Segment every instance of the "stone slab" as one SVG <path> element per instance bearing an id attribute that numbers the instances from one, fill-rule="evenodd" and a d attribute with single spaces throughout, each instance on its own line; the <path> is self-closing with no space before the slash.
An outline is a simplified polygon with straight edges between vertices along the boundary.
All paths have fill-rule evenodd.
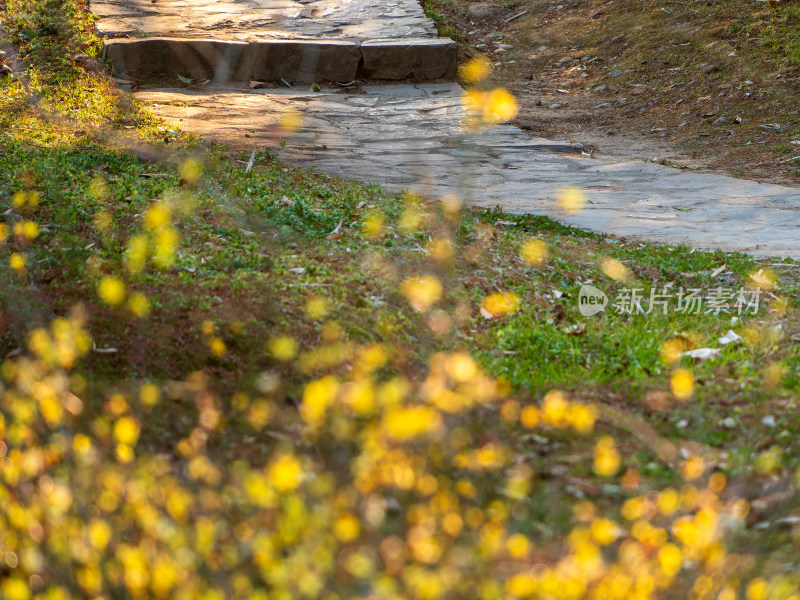
<path id="1" fill-rule="evenodd" d="M 457 72 L 457 44 L 452 40 L 444 38 L 433 39 L 419 38 L 402 39 L 367 40 L 361 43 L 361 53 L 364 61 L 361 73 L 362 79 L 427 81 L 439 79 L 455 79 Z"/>
<path id="2" fill-rule="evenodd" d="M 273 40 L 264 42 L 254 42 L 250 44 L 250 55 L 252 63 L 251 74 L 252 79 L 263 81 L 278 81 L 283 78 L 289 81 L 306 83 L 314 81 L 350 82 L 357 78 L 361 55 L 358 46 L 353 42 L 337 40 L 319 41 L 297 40 Z"/>
<path id="3" fill-rule="evenodd" d="M 330 174 L 383 184 L 392 190 L 415 189 L 433 200 L 454 192 L 469 205 L 487 207 L 499 206 L 508 212 L 541 214 L 584 229 L 672 244 L 681 243 L 694 247 L 800 258 L 800 189 L 743 180 L 714 174 L 690 173 L 651 163 L 576 155 L 570 145 L 547 140 L 506 124 L 475 131 L 466 128 L 460 100 L 463 92 L 457 84 L 363 86 L 364 94 L 308 93 L 286 89 L 254 90 L 219 89 L 208 92 L 163 89 L 140 90 L 135 97 L 151 104 L 155 112 L 182 128 L 244 150 L 275 148 L 281 160 Z M 584 189 L 587 202 L 583 210 L 565 214 L 558 202 L 559 190 L 568 184 Z M 292 108 L 303 113 L 303 128 L 292 135 L 282 131 L 278 125 L 281 115 Z"/>
<path id="4" fill-rule="evenodd" d="M 252 70 L 249 44 L 241 42 L 195 39 L 155 38 L 131 39 L 108 40 L 105 45 L 104 56 L 111 61 L 115 75 L 144 77 L 162 73 L 187 73 L 199 80 L 209 78 L 218 83 L 247 80 Z"/>

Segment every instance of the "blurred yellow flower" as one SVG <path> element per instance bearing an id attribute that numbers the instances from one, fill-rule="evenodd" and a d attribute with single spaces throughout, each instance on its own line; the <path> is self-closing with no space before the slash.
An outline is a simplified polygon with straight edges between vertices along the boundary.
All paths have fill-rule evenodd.
<path id="1" fill-rule="evenodd" d="M 586 203 L 585 195 L 581 189 L 573 186 L 565 186 L 560 189 L 557 194 L 557 200 L 563 210 L 568 213 L 573 213 L 582 209 Z"/>
<path id="2" fill-rule="evenodd" d="M 134 273 L 139 273 L 143 271 L 146 265 L 148 249 L 148 241 L 146 235 L 136 235 L 129 239 L 125 255 L 126 266 L 129 272 Z"/>
<path id="3" fill-rule="evenodd" d="M 140 318 L 146 317 L 150 311 L 150 303 L 147 297 L 142 292 L 133 292 L 130 296 L 127 304 L 130 311 L 136 316 Z"/>
<path id="4" fill-rule="evenodd" d="M 510 556 L 514 558 L 523 558 L 527 557 L 531 549 L 531 545 L 527 537 L 521 534 L 513 534 L 507 539 L 506 546 L 507 550 Z"/>
<path id="5" fill-rule="evenodd" d="M 177 230 L 170 226 L 159 229 L 155 234 L 154 245 L 153 263 L 158 267 L 164 269 L 168 268 L 173 263 L 179 241 L 179 236 Z"/>
<path id="6" fill-rule="evenodd" d="M 121 417 L 114 423 L 113 434 L 118 443 L 133 447 L 137 440 L 139 435 L 139 424 L 131 417 Z"/>
<path id="7" fill-rule="evenodd" d="M 476 83 L 484 79 L 490 74 L 492 67 L 491 62 L 485 56 L 481 56 L 474 58 L 459 68 L 460 76 L 468 83 Z"/>
<path id="8" fill-rule="evenodd" d="M 269 481 L 276 490 L 280 492 L 288 492 L 297 488 L 300 484 L 303 471 L 300 462 L 293 455 L 287 454 L 282 454 L 271 465 L 268 472 Z"/>
<path id="9" fill-rule="evenodd" d="M 213 354 L 218 357 L 222 357 L 227 351 L 227 347 L 224 341 L 220 337 L 214 336 L 209 341 L 209 348 L 212 353 Z"/>
<path id="10" fill-rule="evenodd" d="M 340 542 L 347 543 L 351 542 L 357 539 L 360 533 L 360 521 L 353 515 L 348 513 L 338 518 L 335 523 L 334 530 L 336 537 Z"/>
<path id="11" fill-rule="evenodd" d="M 125 285 L 120 279 L 113 277 L 107 277 L 102 279 L 97 289 L 99 297 L 106 303 L 111 306 L 118 306 L 124 301 L 126 294 Z"/>
<path id="12" fill-rule="evenodd" d="M 100 232 L 104 232 L 110 228 L 113 224 L 113 218 L 111 214 L 108 210 L 101 210 L 95 214 L 94 221 L 95 226 Z"/>
<path id="13" fill-rule="evenodd" d="M 14 252 L 16 253 L 12 253 L 9 259 L 9 263 L 11 268 L 21 274 L 25 269 L 26 265 L 26 258 L 23 254 Z"/>
<path id="14" fill-rule="evenodd" d="M 630 274 L 628 269 L 625 265 L 613 258 L 604 258 L 601 263 L 601 271 L 609 277 L 615 280 L 620 281 L 628 278 Z"/>
<path id="15" fill-rule="evenodd" d="M 594 472 L 600 476 L 607 477 L 614 475 L 618 470 L 621 464 L 621 457 L 616 448 L 615 440 L 609 436 L 604 436 L 599 439 L 594 450 Z"/>
<path id="16" fill-rule="evenodd" d="M 694 377 L 689 370 L 682 368 L 676 368 L 671 375 L 670 384 L 673 395 L 678 399 L 682 401 L 688 400 L 691 397 L 694 386 Z"/>
<path id="17" fill-rule="evenodd" d="M 602 546 L 609 545 L 618 539 L 622 533 L 622 529 L 616 523 L 605 517 L 596 517 L 592 522 L 590 527 L 592 537 L 596 542 Z"/>
<path id="18" fill-rule="evenodd" d="M 520 415 L 520 421 L 523 426 L 530 429 L 537 427 L 539 423 L 539 411 L 537 407 L 533 405 L 528 405 L 521 410 Z"/>
<path id="19" fill-rule="evenodd" d="M 518 111 L 517 103 L 513 95 L 503 88 L 496 88 L 487 94 L 483 107 L 482 115 L 484 122 L 492 124 L 513 120 L 516 116 Z"/>
<path id="20" fill-rule="evenodd" d="M 691 481 L 699 478 L 705 472 L 705 463 L 701 456 L 692 456 L 687 459 L 681 467 L 681 471 L 684 478 Z"/>
<path id="21" fill-rule="evenodd" d="M 279 127 L 288 133 L 293 133 L 299 131 L 302 126 L 302 113 L 296 109 L 288 109 L 281 114 L 279 121 Z"/>
<path id="22" fill-rule="evenodd" d="M 525 241 L 520 250 L 520 254 L 524 261 L 530 266 L 541 267 L 546 261 L 548 256 L 547 245 L 543 240 L 533 238 Z"/>
<path id="23" fill-rule="evenodd" d="M 37 223 L 28 220 L 15 223 L 14 230 L 15 235 L 27 241 L 33 240 L 39 234 L 39 228 Z"/>
<path id="24" fill-rule="evenodd" d="M 320 319 L 326 316 L 328 312 L 328 302 L 323 296 L 313 296 L 307 300 L 305 307 L 306 313 L 311 319 L 316 320 Z"/>
<path id="25" fill-rule="evenodd" d="M 334 376 L 327 376 L 318 380 L 308 383 L 304 389 L 303 398 L 300 411 L 303 418 L 311 427 L 318 427 L 324 420 L 327 409 L 333 402 L 339 391 L 339 382 Z"/>
<path id="26" fill-rule="evenodd" d="M 198 160 L 194 158 L 187 158 L 180 166 L 180 177 L 186 182 L 192 185 L 196 184 L 202 174 L 202 166 Z"/>
<path id="27" fill-rule="evenodd" d="M 410 407 L 396 407 L 389 410 L 384 417 L 383 422 L 387 432 L 391 437 L 402 440 L 410 439 L 431 431 L 437 430 L 441 424 L 441 417 L 438 411 L 430 407 L 418 406 Z"/>
<path id="28" fill-rule="evenodd" d="M 146 406 L 155 406 L 160 400 L 160 390 L 156 385 L 149 383 L 142 385 L 139 391 L 139 396 L 142 403 Z"/>
<path id="29" fill-rule="evenodd" d="M 170 222 L 172 214 L 172 208 L 164 202 L 154 202 L 148 209 L 144 215 L 145 226 L 151 230 L 157 230 L 167 226 Z"/>
<path id="30" fill-rule="evenodd" d="M 383 215 L 377 211 L 371 211 L 365 218 L 362 224 L 362 234 L 368 239 L 373 240 L 378 238 L 383 234 L 385 221 Z"/>
<path id="31" fill-rule="evenodd" d="M 673 544 L 669 543 L 660 548 L 658 554 L 658 564 L 664 574 L 671 578 L 677 575 L 682 567 L 683 558 L 680 548 Z"/>
<path id="32" fill-rule="evenodd" d="M 433 275 L 418 275 L 409 277 L 402 282 L 401 291 L 414 309 L 420 312 L 425 312 L 428 310 L 441 299 L 443 291 L 443 287 L 438 278 Z"/>
<path id="33" fill-rule="evenodd" d="M 680 359 L 684 351 L 686 351 L 686 341 L 682 338 L 678 337 L 668 339 L 664 344 L 662 348 L 662 359 L 667 364 L 674 364 Z"/>
<path id="34" fill-rule="evenodd" d="M 25 190 L 19 190 L 13 194 L 12 199 L 12 204 L 15 209 L 21 209 L 26 203 L 27 196 Z"/>
<path id="35" fill-rule="evenodd" d="M 269 350 L 273 357 L 280 361 L 285 362 L 293 360 L 297 354 L 298 350 L 298 345 L 295 339 L 289 336 L 278 336 L 269 340 L 268 345 Z"/>
<path id="36" fill-rule="evenodd" d="M 502 292 L 496 292 L 489 295 L 485 298 L 482 304 L 481 310 L 483 315 L 490 318 L 495 318 L 511 314 L 518 310 L 520 303 L 519 297 L 513 292 L 506 291 Z"/>

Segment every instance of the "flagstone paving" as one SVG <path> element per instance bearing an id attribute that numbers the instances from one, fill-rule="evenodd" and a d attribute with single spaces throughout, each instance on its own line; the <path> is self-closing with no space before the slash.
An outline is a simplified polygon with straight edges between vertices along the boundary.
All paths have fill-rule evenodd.
<path id="1" fill-rule="evenodd" d="M 316 168 L 321 172 L 382 184 L 393 190 L 414 189 L 433 199 L 455 192 L 470 206 L 499 207 L 511 213 L 542 214 L 585 229 L 667 243 L 684 243 L 697 248 L 718 248 L 757 254 L 800 258 L 800 189 L 749 181 L 714 174 L 686 172 L 652 163 L 585 156 L 577 147 L 540 138 L 510 125 L 491 126 L 479 132 L 466 128 L 461 103 L 462 89 L 454 83 L 363 86 L 362 93 L 308 92 L 285 89 L 252 90 L 221 89 L 206 91 L 152 89 L 138 92 L 136 97 L 151 104 L 156 113 L 185 129 L 245 149 L 275 148 L 283 162 Z M 582 210 L 566 214 L 557 200 L 563 186 L 577 186 L 585 192 L 586 203 Z M 303 114 L 302 130 L 289 135 L 278 126 L 282 114 L 294 109 Z"/>

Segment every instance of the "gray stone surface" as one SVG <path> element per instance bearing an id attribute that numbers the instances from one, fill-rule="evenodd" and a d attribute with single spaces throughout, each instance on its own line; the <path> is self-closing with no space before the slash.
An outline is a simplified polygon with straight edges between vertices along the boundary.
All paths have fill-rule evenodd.
<path id="1" fill-rule="evenodd" d="M 98 34 L 111 37 L 122 35 L 133 37 L 153 36 L 185 38 L 189 37 L 244 41 L 258 41 L 266 39 L 345 39 L 356 42 L 373 39 L 420 37 L 425 38 L 437 38 L 437 33 L 432 22 L 426 18 L 418 0 L 156 0 L 90 0 L 90 9 L 99 18 L 96 24 Z"/>
<path id="2" fill-rule="evenodd" d="M 304 40 L 276 40 L 267 42 L 252 42 L 251 47 L 251 78 L 260 81 L 276 81 L 282 78 L 290 81 L 307 82 L 325 80 L 343 82 L 350 82 L 356 78 L 361 58 L 360 51 L 355 43 L 338 40 L 312 41 Z"/>
<path id="3" fill-rule="evenodd" d="M 365 79 L 374 79 L 428 81 L 439 79 L 454 79 L 456 75 L 457 57 L 457 44 L 449 39 L 404 38 L 400 39 L 368 40 L 361 43 L 361 53 L 363 60 L 362 74 Z"/>
<path id="4" fill-rule="evenodd" d="M 383 184 L 394 190 L 415 189 L 434 199 L 456 192 L 469 205 L 488 207 L 499 206 L 509 212 L 543 214 L 568 224 L 597 231 L 667 243 L 684 243 L 697 248 L 719 248 L 757 254 L 800 258 L 800 190 L 710 174 L 684 172 L 651 163 L 590 158 L 573 152 L 573 147 L 533 136 L 510 125 L 498 125 L 476 132 L 465 127 L 460 87 L 454 84 L 366 86 L 363 94 L 301 93 L 287 89 L 253 90 L 216 89 L 205 92 L 178 90 L 142 90 L 135 96 L 153 105 L 155 112 L 186 129 L 245 149 L 278 148 L 281 139 L 286 138 L 286 146 L 278 152 L 281 160 L 333 174 Z M 566 214 L 557 201 L 560 188 L 570 185 L 583 189 L 588 203 L 578 212 Z M 303 128 L 290 136 L 277 126 L 282 113 L 295 108 L 303 113 Z"/>
<path id="5" fill-rule="evenodd" d="M 188 73 L 200 80 L 211 78 L 220 83 L 232 80 L 246 80 L 252 75 L 252 65 L 250 43 L 193 39 L 158 38 L 109 40 L 105 46 L 105 56 L 111 60 L 114 74 L 118 76 L 134 73 L 139 76 L 148 76 L 160 73 Z"/>
<path id="6" fill-rule="evenodd" d="M 137 78 L 162 73 L 190 73 L 220 83 L 253 79 L 265 81 L 330 81 L 347 82 L 356 79 L 429 81 L 441 78 L 455 78 L 458 48 L 452 40 L 440 38 L 417 0 L 92 0 L 90 7 L 96 16 L 98 32 L 109 37 L 124 36 L 106 41 L 106 56 L 113 61 L 115 74 Z"/>

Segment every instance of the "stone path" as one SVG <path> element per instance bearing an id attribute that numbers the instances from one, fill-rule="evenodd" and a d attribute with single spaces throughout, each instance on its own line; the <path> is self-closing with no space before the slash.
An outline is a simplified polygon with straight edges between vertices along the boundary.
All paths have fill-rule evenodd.
<path id="1" fill-rule="evenodd" d="M 287 142 L 278 154 L 284 162 L 314 167 L 323 172 L 382 184 L 391 189 L 415 188 L 434 200 L 449 192 L 459 194 L 469 206 L 500 207 L 510 212 L 542 214 L 585 229 L 667 243 L 684 243 L 694 247 L 742 251 L 757 254 L 800 258 L 800 190 L 709 174 L 684 172 L 650 163 L 584 156 L 572 146 L 542 139 L 509 125 L 494 126 L 475 133 L 465 127 L 461 98 L 464 90 L 452 82 L 364 86 L 354 94 L 323 87 L 322 93 L 282 88 L 255 90 L 208 86 L 201 91 L 182 89 L 142 89 L 135 94 L 138 99 L 150 103 L 156 113 L 188 130 L 245 149 L 277 148 L 282 137 Z M 584 190 L 588 202 L 582 210 L 567 215 L 556 200 L 562 186 L 576 186 Z M 289 136 L 277 126 L 282 114 L 295 109 L 303 114 L 302 130 Z M 407 5 L 392 0 L 390 10 Z M 308 5 L 326 4 L 323 0 Z"/>
<path id="2" fill-rule="evenodd" d="M 241 149 L 276 147 L 279 139 L 287 138 L 279 157 L 289 163 L 315 167 L 322 172 L 382 184 L 393 190 L 416 189 L 435 199 L 447 193 L 457 193 L 471 205 L 490 207 L 499 205 L 508 212 L 543 214 L 577 227 L 625 236 L 639 236 L 647 240 L 778 256 L 800 257 L 800 190 L 710 174 L 690 173 L 650 163 L 585 157 L 571 146 L 532 136 L 510 125 L 495 126 L 476 133 L 464 127 L 459 85 L 435 84 L 364 86 L 364 94 L 315 93 L 276 89 L 245 92 L 233 89 L 204 92 L 153 89 L 139 92 L 136 97 L 151 104 L 158 114 L 190 131 L 223 141 Z M 585 190 L 587 205 L 576 213 L 566 214 L 556 200 L 560 189 L 568 184 Z M 280 116 L 289 109 L 299 109 L 303 115 L 302 131 L 288 136 L 277 127 Z"/>
<path id="3" fill-rule="evenodd" d="M 91 11 L 100 18 L 97 24 L 98 34 L 106 36 L 204 38 L 249 42 L 267 39 L 345 40 L 360 41 L 376 39 L 423 38 L 438 38 L 433 22 L 426 18 L 418 0 L 155 0 L 91 0 Z"/>
<path id="4" fill-rule="evenodd" d="M 189 74 L 201 81 L 207 77 L 218 83 L 255 80 L 280 81 L 329 81 L 348 82 L 357 78 L 391 80 L 411 79 L 421 81 L 456 77 L 457 46 L 452 40 L 438 37 L 434 24 L 426 17 L 418 0 L 91 0 L 91 10 L 98 17 L 97 32 L 107 37 L 105 54 L 112 61 L 116 75 L 137 78 L 167 73 Z"/>

